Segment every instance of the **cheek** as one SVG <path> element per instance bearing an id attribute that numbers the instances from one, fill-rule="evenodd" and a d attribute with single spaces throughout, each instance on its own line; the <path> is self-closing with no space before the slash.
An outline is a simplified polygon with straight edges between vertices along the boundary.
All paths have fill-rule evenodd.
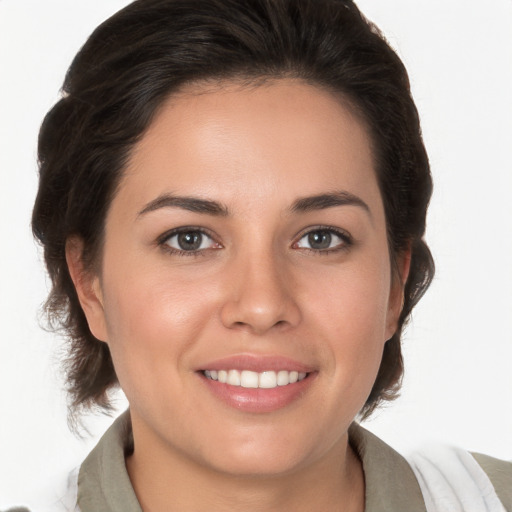
<path id="1" fill-rule="evenodd" d="M 350 332 L 357 338 L 370 340 L 374 338 L 378 340 L 385 334 L 390 288 L 390 273 L 384 265 L 367 264 L 350 266 L 334 271 L 328 270 L 322 274 L 312 275 L 305 287 L 310 297 L 311 315 L 317 318 L 325 327 L 345 332 Z"/>
<path id="2" fill-rule="evenodd" d="M 329 272 L 323 277 L 316 275 L 315 286 L 308 286 L 310 307 L 308 313 L 311 325 L 315 325 L 316 335 L 321 335 L 325 342 L 321 344 L 324 360 L 331 361 L 334 366 L 332 373 L 333 379 L 342 380 L 342 387 L 360 388 L 356 395 L 365 394 L 372 386 L 382 358 L 382 353 L 386 340 L 390 275 L 384 265 L 359 265 L 337 272 Z"/>
<path id="3" fill-rule="evenodd" d="M 166 279 L 163 272 L 147 273 L 139 272 L 130 279 L 123 279 L 123 273 L 112 269 L 104 283 L 104 306 L 108 335 L 108 341 L 118 377 L 124 390 L 128 395 L 135 379 L 142 386 L 158 377 L 159 372 L 165 374 L 165 380 L 171 380 L 178 370 L 184 363 L 184 359 L 190 348 L 199 337 L 213 317 L 211 304 L 213 291 L 195 280 L 182 282 L 178 278 Z"/>

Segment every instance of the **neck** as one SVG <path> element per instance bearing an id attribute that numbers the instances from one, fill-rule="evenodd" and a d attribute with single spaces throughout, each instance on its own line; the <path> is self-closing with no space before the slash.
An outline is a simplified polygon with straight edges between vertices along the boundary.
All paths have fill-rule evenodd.
<path id="1" fill-rule="evenodd" d="M 364 512 L 364 477 L 361 462 L 350 446 L 347 435 L 320 460 L 280 475 L 237 475 L 215 470 L 196 463 L 166 446 L 155 449 L 146 443 L 144 438 L 138 439 L 134 432 L 134 452 L 126 461 L 128 472 L 137 497 L 145 512 L 173 511 L 188 512 L 206 509 L 218 512 L 241 510 L 248 512 L 275 512 L 285 510 L 304 512 L 315 510 L 343 512 Z"/>

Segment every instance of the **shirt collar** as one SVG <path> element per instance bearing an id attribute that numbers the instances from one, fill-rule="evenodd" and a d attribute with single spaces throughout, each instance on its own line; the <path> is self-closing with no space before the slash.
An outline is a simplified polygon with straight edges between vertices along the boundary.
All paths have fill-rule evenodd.
<path id="1" fill-rule="evenodd" d="M 362 462 L 365 479 L 365 497 L 366 501 L 365 512 L 426 512 L 426 508 L 418 482 L 408 462 L 397 452 L 373 434 L 354 422 L 349 429 L 349 441 Z"/>
<path id="2" fill-rule="evenodd" d="M 82 512 L 113 512 L 121 510 L 125 512 L 142 512 L 129 478 L 125 463 L 125 456 L 133 451 L 133 442 L 129 411 L 125 411 L 110 427 L 80 467 L 78 479 L 78 504 Z M 360 425 L 353 423 L 349 430 L 349 440 L 362 462 L 365 479 L 365 512 L 426 512 L 420 488 L 412 470 L 406 460 L 398 453 Z"/>

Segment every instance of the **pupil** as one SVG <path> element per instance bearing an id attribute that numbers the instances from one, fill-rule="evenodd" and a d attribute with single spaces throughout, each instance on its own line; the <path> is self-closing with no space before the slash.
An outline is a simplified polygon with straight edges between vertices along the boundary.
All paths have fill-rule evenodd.
<path id="1" fill-rule="evenodd" d="M 329 247 L 331 243 L 331 234 L 327 231 L 316 231 L 308 234 L 308 241 L 311 247 L 315 249 L 325 249 Z"/>
<path id="2" fill-rule="evenodd" d="M 195 232 L 186 232 L 178 234 L 178 244 L 181 249 L 186 251 L 197 250 L 201 246 L 202 238 L 201 233 Z"/>

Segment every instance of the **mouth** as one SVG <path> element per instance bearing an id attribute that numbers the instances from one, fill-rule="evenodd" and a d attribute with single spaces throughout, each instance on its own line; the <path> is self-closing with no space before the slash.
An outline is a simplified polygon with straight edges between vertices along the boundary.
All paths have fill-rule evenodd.
<path id="1" fill-rule="evenodd" d="M 317 366 L 312 366 L 306 363 L 280 355 L 272 354 L 263 355 L 242 353 L 200 363 L 195 371 L 212 396 L 239 412 L 252 413 L 268 413 L 282 410 L 299 403 L 310 395 L 315 386 L 319 372 Z"/>
<path id="2" fill-rule="evenodd" d="M 225 369 L 227 370 L 203 370 L 202 373 L 208 379 L 231 386 L 252 389 L 270 389 L 287 386 L 304 380 L 310 373 L 305 372 L 282 370 L 271 370 L 259 372 L 248 370 Z"/>

